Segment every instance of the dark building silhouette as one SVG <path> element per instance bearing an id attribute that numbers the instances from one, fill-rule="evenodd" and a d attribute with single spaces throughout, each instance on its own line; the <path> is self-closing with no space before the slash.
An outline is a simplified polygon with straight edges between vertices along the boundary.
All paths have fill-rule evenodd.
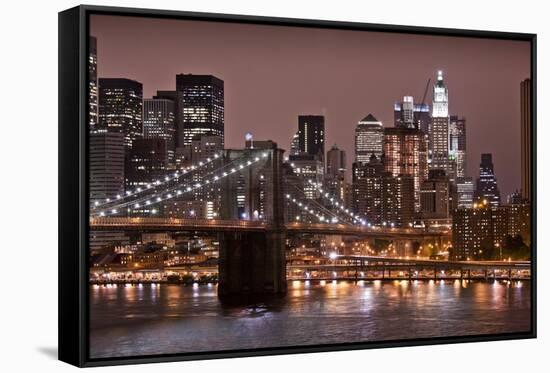
<path id="1" fill-rule="evenodd" d="M 327 153 L 327 175 L 337 178 L 344 178 L 346 170 L 346 152 L 338 148 L 338 147 L 335 143 Z"/>
<path id="2" fill-rule="evenodd" d="M 430 170 L 428 178 L 421 183 L 420 197 L 421 211 L 423 219 L 445 219 L 449 218 L 450 207 L 449 202 L 450 193 L 449 186 L 449 180 L 444 170 Z"/>
<path id="3" fill-rule="evenodd" d="M 492 160 L 492 154 L 486 153 L 481 155 L 481 159 L 479 175 L 477 180 L 475 197 L 479 200 L 487 200 L 487 203 L 491 206 L 496 207 L 500 205 L 500 192 L 498 188 L 497 181 L 494 170 L 494 166 Z"/>
<path id="4" fill-rule="evenodd" d="M 157 138 L 151 138 L 147 139 L 136 139 L 129 155 L 128 162 L 126 166 L 126 183 L 127 189 L 134 189 L 137 187 L 143 187 L 163 177 L 167 172 L 169 161 L 167 142 L 165 139 Z"/>
<path id="5" fill-rule="evenodd" d="M 142 137 L 143 131 L 143 123 L 142 119 L 143 105 L 143 88 L 141 83 L 133 80 L 122 78 L 99 78 L 99 128 L 104 131 L 122 133 L 124 136 L 124 144 L 127 150 L 132 148 L 132 142 L 137 139 Z"/>
<path id="6" fill-rule="evenodd" d="M 191 143 L 196 136 L 207 134 L 219 136 L 224 144 L 224 81 L 212 75 L 180 74 L 176 76 L 176 92 L 159 92 L 158 96 L 171 96 L 176 102 L 176 108 L 177 112 L 176 116 L 178 137 L 177 146 L 179 147 L 191 145 Z"/>
<path id="7" fill-rule="evenodd" d="M 521 115 L 521 190 L 523 198 L 529 202 L 531 199 L 531 119 L 531 79 L 526 79 L 521 82 L 520 89 Z"/>
<path id="8" fill-rule="evenodd" d="M 325 136 L 325 120 L 324 116 L 318 115 L 300 115 L 298 118 L 298 147 L 300 152 L 306 153 L 315 157 L 322 162 L 324 162 L 324 156 L 325 150 L 324 146 Z"/>

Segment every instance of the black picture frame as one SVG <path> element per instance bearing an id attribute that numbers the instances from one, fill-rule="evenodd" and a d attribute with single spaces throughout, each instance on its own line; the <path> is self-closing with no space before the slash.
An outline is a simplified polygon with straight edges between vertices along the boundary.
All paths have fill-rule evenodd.
<path id="1" fill-rule="evenodd" d="M 189 12 L 82 5 L 59 13 L 59 207 L 59 274 L 59 334 L 59 360 L 81 367 L 239 357 L 378 348 L 536 338 L 537 305 L 536 204 L 536 94 L 537 90 L 536 69 L 536 34 L 485 31 L 328 21 Z M 532 276 L 531 297 L 531 330 L 527 332 L 487 335 L 411 339 L 399 341 L 387 341 L 270 348 L 199 353 L 190 353 L 99 359 L 90 359 L 88 355 L 88 299 L 89 295 L 88 276 L 88 165 L 87 96 L 87 57 L 89 28 L 89 18 L 91 14 L 227 22 L 266 25 L 325 28 L 331 29 L 431 35 L 528 41 L 531 47 L 531 197 Z"/>

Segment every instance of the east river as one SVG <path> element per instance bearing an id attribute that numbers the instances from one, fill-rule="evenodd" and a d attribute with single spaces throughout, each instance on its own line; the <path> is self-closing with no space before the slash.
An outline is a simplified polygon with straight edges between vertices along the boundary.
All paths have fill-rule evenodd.
<path id="1" fill-rule="evenodd" d="M 489 334 L 530 331 L 530 281 L 464 282 L 457 281 L 405 281 L 325 282 L 290 281 L 287 296 L 244 305 L 228 305 L 218 300 L 216 285 L 198 285 L 190 286 L 162 284 L 90 286 L 90 357 L 94 358 L 228 350 L 370 341 L 395 340 L 428 337 Z"/>

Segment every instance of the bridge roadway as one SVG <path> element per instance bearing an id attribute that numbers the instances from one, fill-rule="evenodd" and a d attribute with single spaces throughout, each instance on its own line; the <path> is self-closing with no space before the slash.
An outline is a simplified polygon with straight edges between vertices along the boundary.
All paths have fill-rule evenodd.
<path id="1" fill-rule="evenodd" d="M 115 230 L 130 231 L 169 231 L 222 232 L 261 232 L 269 229 L 269 224 L 262 221 L 236 220 L 196 219 L 152 217 L 95 217 L 90 219 L 90 230 L 98 230 L 111 231 Z M 416 228 L 392 228 L 357 226 L 342 224 L 321 224 L 316 224 L 292 222 L 285 225 L 287 233 L 305 233 L 335 235 L 363 236 L 377 238 L 404 239 L 450 237 L 450 231 L 432 231 Z"/>

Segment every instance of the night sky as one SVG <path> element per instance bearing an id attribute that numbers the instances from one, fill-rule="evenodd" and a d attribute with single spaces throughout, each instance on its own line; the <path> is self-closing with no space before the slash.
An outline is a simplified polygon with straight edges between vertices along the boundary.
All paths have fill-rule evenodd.
<path id="1" fill-rule="evenodd" d="M 110 16 L 91 16 L 91 34 L 98 38 L 98 77 L 123 77 L 141 81 L 144 87 L 144 98 L 149 98 L 158 90 L 175 89 L 175 75 L 179 73 L 212 74 L 225 81 L 225 129 L 226 147 L 244 147 L 244 133 L 252 132 L 256 140 L 271 139 L 288 151 L 293 134 L 297 131 L 297 116 L 301 114 L 324 114 L 326 126 L 326 151 L 335 143 L 347 152 L 349 171 L 353 158 L 354 129 L 357 123 L 370 112 L 386 126 L 393 126 L 393 104 L 405 95 L 414 95 L 416 104 L 421 101 L 428 78 L 433 78 L 425 101 L 431 105 L 432 87 L 438 69 L 442 69 L 449 92 L 449 112 L 467 118 L 467 176 L 477 177 L 481 152 L 492 152 L 496 174 L 503 199 L 520 186 L 520 82 L 530 75 L 529 42 L 318 29 Z"/>

